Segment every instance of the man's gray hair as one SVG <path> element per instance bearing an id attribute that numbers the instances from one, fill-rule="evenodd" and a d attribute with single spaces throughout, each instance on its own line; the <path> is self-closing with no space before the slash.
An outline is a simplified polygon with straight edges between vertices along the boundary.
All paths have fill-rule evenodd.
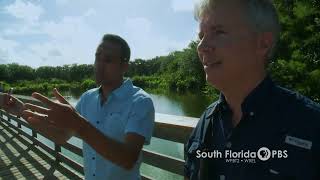
<path id="1" fill-rule="evenodd" d="M 258 33 L 267 32 L 272 32 L 273 36 L 273 41 L 272 45 L 267 54 L 266 58 L 269 60 L 273 58 L 278 40 L 280 35 L 280 26 L 279 21 L 278 14 L 272 0 L 233 0 L 236 1 L 240 1 L 240 3 L 244 5 L 244 9 L 248 18 L 249 22 L 252 26 L 254 31 Z M 224 0 L 198 0 L 195 6 L 194 13 L 196 20 L 200 20 L 203 16 L 206 11 L 213 11 L 217 1 L 226 1 Z"/>

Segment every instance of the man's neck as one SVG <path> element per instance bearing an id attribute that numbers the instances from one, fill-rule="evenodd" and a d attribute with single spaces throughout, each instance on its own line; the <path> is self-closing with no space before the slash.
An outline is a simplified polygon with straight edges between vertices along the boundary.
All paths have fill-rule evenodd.
<path id="1" fill-rule="evenodd" d="M 106 101 L 107 99 L 107 98 L 112 91 L 118 88 L 122 85 L 123 80 L 117 82 L 116 83 L 108 84 L 101 85 L 101 92 L 102 94 L 101 93 L 102 100 L 101 98 L 102 102 L 102 103 Z"/>
<path id="2" fill-rule="evenodd" d="M 232 112 L 232 119 L 233 127 L 236 127 L 239 123 L 241 119 L 243 114 L 241 106 L 246 97 L 261 83 L 266 76 L 266 73 L 264 73 L 259 76 L 255 76 L 256 78 L 240 82 L 235 86 L 226 89 L 222 92 Z"/>

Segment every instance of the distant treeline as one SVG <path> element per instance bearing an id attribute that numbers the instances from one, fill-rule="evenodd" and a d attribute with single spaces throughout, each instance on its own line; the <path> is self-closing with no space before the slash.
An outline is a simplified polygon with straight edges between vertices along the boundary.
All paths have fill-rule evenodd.
<path id="1" fill-rule="evenodd" d="M 302 0 L 275 0 L 276 6 L 280 14 L 280 19 L 282 30 L 275 60 L 269 64 L 269 70 L 272 76 L 279 84 L 288 88 L 296 90 L 320 103 L 320 6 L 319 1 L 315 0 L 306 1 Z M 130 62 L 129 72 L 125 75 L 131 78 L 136 85 L 144 88 L 168 90 L 179 92 L 189 91 L 201 93 L 216 97 L 218 92 L 206 84 L 205 76 L 196 51 L 197 41 L 192 41 L 186 48 L 180 51 L 175 51 L 166 56 L 161 56 L 150 59 L 137 59 Z M 48 90 L 55 86 L 64 90 L 68 90 L 72 89 L 82 91 L 95 86 L 93 79 L 93 65 L 77 65 L 77 64 L 54 67 L 40 67 L 36 69 L 27 66 L 23 66 L 16 64 L 9 64 L 5 65 L 0 65 L 0 81 L 7 83 L 6 87 L 10 86 L 14 86 L 18 92 L 23 93 L 38 89 L 43 91 Z"/>

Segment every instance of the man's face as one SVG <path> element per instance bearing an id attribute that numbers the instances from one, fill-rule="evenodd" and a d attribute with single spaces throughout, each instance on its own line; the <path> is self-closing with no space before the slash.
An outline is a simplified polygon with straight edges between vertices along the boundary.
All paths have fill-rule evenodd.
<path id="1" fill-rule="evenodd" d="M 224 2 L 217 4 L 217 5 L 214 11 L 206 11 L 200 21 L 200 26 L 199 36 L 200 42 L 198 46 L 198 53 L 206 74 L 207 81 L 220 90 L 232 84 L 239 83 L 252 75 L 254 71 L 258 71 L 263 70 L 263 62 L 257 62 L 257 45 L 256 34 L 252 31 L 247 19 L 245 17 L 244 12 L 239 5 L 232 5 Z"/>
<path id="2" fill-rule="evenodd" d="M 129 63 L 123 62 L 121 60 L 121 46 L 115 43 L 109 42 L 104 42 L 98 46 L 95 56 L 95 61 L 94 65 L 95 73 L 95 78 L 97 85 L 111 85 L 116 84 L 122 81 L 123 75 L 126 70 L 127 70 L 128 64 Z"/>

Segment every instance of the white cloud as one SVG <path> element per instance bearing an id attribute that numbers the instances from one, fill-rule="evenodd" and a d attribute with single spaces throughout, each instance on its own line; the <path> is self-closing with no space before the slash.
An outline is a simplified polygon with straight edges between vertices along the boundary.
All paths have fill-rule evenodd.
<path id="1" fill-rule="evenodd" d="M 0 64 L 6 64 L 8 61 L 9 57 L 8 52 L 2 49 L 0 49 Z"/>
<path id="2" fill-rule="evenodd" d="M 19 19 L 21 19 L 26 21 L 29 23 L 33 23 L 39 20 L 39 18 L 44 11 L 42 7 L 38 5 L 34 5 L 33 3 L 27 1 L 25 2 L 21 0 L 17 0 L 12 4 L 8 5 L 5 9 L 9 14 Z"/>
<path id="3" fill-rule="evenodd" d="M 83 64 L 93 63 L 95 49 L 102 35 L 98 33 L 86 23 L 84 16 L 79 16 L 75 17 L 64 17 L 60 22 L 48 21 L 39 23 L 37 26 L 28 24 L 24 24 L 21 30 L 7 29 L 5 32 L 6 35 L 24 35 L 25 38 L 29 35 L 43 34 L 50 38 L 43 42 L 30 42 L 27 47 L 22 50 L 15 52 L 13 48 L 15 44 L 12 41 L 0 39 L 0 51 L 2 46 L 5 47 L 9 47 L 10 51 L 5 49 L 0 52 L 0 56 L 5 58 L 8 56 L 22 64 L 26 64 L 35 67 L 46 65 L 51 65 L 55 66 L 59 65 L 76 63 Z"/>
<path id="4" fill-rule="evenodd" d="M 128 40 L 132 50 L 132 54 L 133 58 L 140 58 L 147 59 L 162 55 L 166 55 L 175 50 L 179 50 L 185 48 L 188 42 L 180 42 L 172 40 L 165 36 L 157 34 L 155 34 L 152 28 L 152 22 L 145 18 L 141 17 L 135 18 L 128 18 L 125 23 L 125 29 L 129 29 L 130 33 L 128 35 Z"/>
<path id="5" fill-rule="evenodd" d="M 67 4 L 69 0 L 56 0 L 56 3 L 59 5 L 63 5 Z"/>
<path id="6" fill-rule="evenodd" d="M 5 29 L 3 30 L 3 34 L 7 36 L 13 36 L 26 35 L 30 35 L 43 34 L 41 30 L 40 24 L 36 22 L 32 23 L 34 24 L 23 24 L 19 25 L 19 28 L 15 28 Z"/>
<path id="7" fill-rule="evenodd" d="M 16 41 L 4 39 L 4 38 L 0 36 L 0 63 L 5 63 L 9 62 L 9 61 L 12 57 L 10 55 L 14 54 L 15 50 L 13 49 L 18 46 L 18 43 Z"/>
<path id="8" fill-rule="evenodd" d="M 194 5 L 195 0 L 172 0 L 171 3 L 172 9 L 173 7 L 174 12 L 187 11 L 193 11 Z"/>
<path id="9" fill-rule="evenodd" d="M 57 49 L 53 49 L 48 51 L 48 56 L 55 57 L 62 56 L 61 52 Z"/>
<path id="10" fill-rule="evenodd" d="M 134 18 L 127 18 L 125 22 L 125 29 L 127 29 L 134 33 L 135 34 L 147 34 L 151 33 L 151 30 L 152 22 L 146 18 L 142 17 L 136 17 Z M 146 36 L 142 36 L 141 38 L 146 38 Z"/>
<path id="11" fill-rule="evenodd" d="M 84 14 L 85 17 L 88 17 L 97 15 L 96 9 L 95 11 L 93 8 L 91 8 L 87 10 Z"/>
<path id="12" fill-rule="evenodd" d="M 147 59 L 162 55 L 166 55 L 173 51 L 185 48 L 191 39 L 182 40 L 178 32 L 177 36 L 179 41 L 172 38 L 172 34 L 169 35 L 163 34 L 161 29 L 155 29 L 160 26 L 158 21 L 154 21 L 151 16 L 141 13 L 142 15 L 126 13 L 106 11 L 102 6 L 102 0 L 97 3 L 94 1 L 90 1 L 90 6 L 86 4 L 88 1 L 82 0 L 81 3 L 77 0 L 56 0 L 56 4 L 64 6 L 56 7 L 60 14 L 54 14 L 54 18 L 51 17 L 51 11 L 48 9 L 43 10 L 41 6 L 36 5 L 24 0 L 17 0 L 12 4 L 6 7 L 7 13 L 25 21 L 14 25 L 15 21 L 6 29 L 0 31 L 5 39 L 0 37 L 0 62 L 8 57 L 15 60 L 21 64 L 25 64 L 34 67 L 49 65 L 55 66 L 59 65 L 77 63 L 81 64 L 93 63 L 95 50 L 103 34 L 107 32 L 122 35 L 128 42 L 132 51 L 132 60 L 136 58 L 142 58 Z M 192 3 L 186 1 L 172 0 L 172 8 L 176 11 L 187 11 L 192 10 Z M 19 47 L 19 39 L 24 47 L 17 51 L 16 48 Z M 69 6 L 72 3 L 73 12 L 69 11 Z M 112 3 L 109 0 L 103 2 L 109 5 L 107 7 Z M 46 4 L 42 3 L 43 7 L 47 8 Z M 47 16 L 41 16 L 45 11 Z M 117 4 L 112 4 L 112 8 Z M 12 37 L 14 40 L 7 39 Z"/>
<path id="13" fill-rule="evenodd" d="M 56 65 L 69 64 L 75 63 L 84 64 L 93 63 L 95 49 L 100 39 L 100 34 L 95 31 L 88 25 L 82 17 L 65 17 L 59 22 L 47 22 L 43 23 L 41 31 L 50 37 L 50 41 L 43 43 L 34 44 L 29 47 L 33 52 L 36 57 L 37 61 L 43 65 L 46 64 Z"/>
<path id="14" fill-rule="evenodd" d="M 4 39 L 4 38 L 0 36 L 0 48 L 3 49 L 10 50 L 16 47 L 18 44 L 16 41 Z"/>

